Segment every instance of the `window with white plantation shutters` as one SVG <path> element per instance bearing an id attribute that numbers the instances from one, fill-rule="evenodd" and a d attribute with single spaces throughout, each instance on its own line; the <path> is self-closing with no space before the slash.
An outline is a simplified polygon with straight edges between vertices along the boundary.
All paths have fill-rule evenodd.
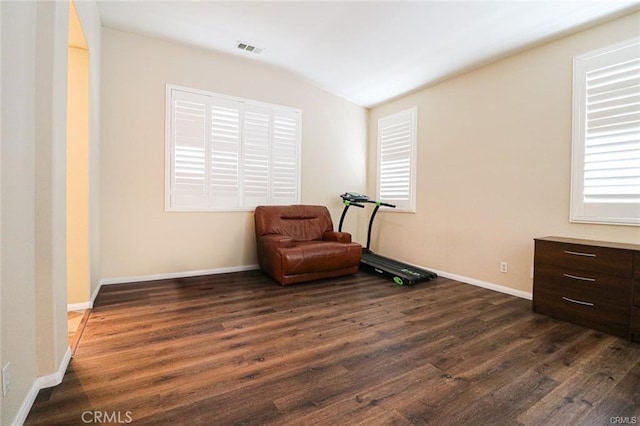
<path id="1" fill-rule="evenodd" d="M 167 85 L 167 138 L 166 209 L 175 211 L 192 210 L 249 210 L 258 205 L 273 204 L 293 204 L 299 202 L 301 127 L 301 112 L 296 109 L 186 88 Z"/>
<path id="2" fill-rule="evenodd" d="M 612 224 L 640 225 L 640 37 L 635 39 L 576 57 L 574 61 L 574 111 L 571 210 L 571 220 L 575 222 L 607 223 Z"/>
<path id="3" fill-rule="evenodd" d="M 378 119 L 378 171 L 377 200 L 397 205 L 395 211 L 404 211 L 415 212 L 415 164 L 417 156 L 417 107 L 389 116 Z"/>

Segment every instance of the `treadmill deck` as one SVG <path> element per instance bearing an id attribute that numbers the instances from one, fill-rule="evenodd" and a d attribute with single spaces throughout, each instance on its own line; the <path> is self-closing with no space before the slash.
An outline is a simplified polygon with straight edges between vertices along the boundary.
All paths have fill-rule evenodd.
<path id="1" fill-rule="evenodd" d="M 437 274 L 432 272 L 385 257 L 374 253 L 369 250 L 363 248 L 362 257 L 360 264 L 361 268 L 366 270 L 375 272 L 390 278 L 398 285 L 412 285 L 421 281 L 428 281 L 437 278 Z"/>

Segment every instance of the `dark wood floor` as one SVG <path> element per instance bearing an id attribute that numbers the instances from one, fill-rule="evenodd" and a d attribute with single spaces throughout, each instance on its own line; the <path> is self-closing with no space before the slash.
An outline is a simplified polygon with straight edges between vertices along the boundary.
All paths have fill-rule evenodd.
<path id="1" fill-rule="evenodd" d="M 378 277 L 363 274 L 282 288 L 256 271 L 241 273 L 102 287 L 76 353 L 61 385 L 40 392 L 25 424 L 70 425 L 101 420 L 105 423 L 216 425 L 246 424 L 347 425 L 425 424 L 444 425 L 605 425 L 624 421 L 640 423 L 640 345 L 532 313 L 529 301 L 441 278 L 433 282 L 412 287 L 398 287 Z"/>

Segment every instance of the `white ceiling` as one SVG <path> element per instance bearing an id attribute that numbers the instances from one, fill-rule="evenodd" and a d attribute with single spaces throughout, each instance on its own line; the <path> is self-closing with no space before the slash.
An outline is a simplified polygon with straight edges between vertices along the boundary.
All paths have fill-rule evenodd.
<path id="1" fill-rule="evenodd" d="M 506 1 L 375 1 L 294 2 L 140 1 L 98 1 L 103 26 L 175 40 L 276 65 L 294 72 L 310 83 L 362 106 L 369 107 L 521 50 L 640 8 L 640 1 Z M 259 55 L 236 48 L 238 40 L 264 49 Z"/>

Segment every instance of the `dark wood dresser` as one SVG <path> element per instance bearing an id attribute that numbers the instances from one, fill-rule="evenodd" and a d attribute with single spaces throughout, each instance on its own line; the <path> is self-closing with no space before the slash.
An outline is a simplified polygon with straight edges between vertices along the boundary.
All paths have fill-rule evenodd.
<path id="1" fill-rule="evenodd" d="M 557 237 L 535 238 L 533 297 L 533 310 L 538 313 L 633 340 L 640 341 L 640 245 L 615 243 Z"/>

